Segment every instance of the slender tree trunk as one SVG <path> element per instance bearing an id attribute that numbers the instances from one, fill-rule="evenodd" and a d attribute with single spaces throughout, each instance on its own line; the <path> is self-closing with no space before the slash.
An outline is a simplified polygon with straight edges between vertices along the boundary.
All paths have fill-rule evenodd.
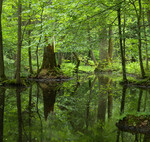
<path id="1" fill-rule="evenodd" d="M 22 44 L 21 31 L 21 8 L 22 10 L 21 0 L 18 0 L 18 41 L 17 56 L 17 62 L 16 77 L 16 83 L 19 84 L 21 83 L 20 75 L 21 69 L 21 48 Z"/>
<path id="2" fill-rule="evenodd" d="M 28 43 L 29 47 L 28 50 L 29 60 L 29 64 L 30 74 L 33 74 L 32 64 L 32 60 L 31 49 L 30 44 L 31 46 L 31 29 L 29 29 L 28 34 L 28 40 L 29 38 Z M 29 14 L 29 27 L 31 24 L 31 18 Z M 29 3 L 29 10 L 31 7 L 31 0 Z"/>
<path id="3" fill-rule="evenodd" d="M 139 57 L 141 72 L 142 78 L 145 78 L 145 73 L 143 65 L 142 54 L 142 50 L 141 49 L 142 45 L 141 34 L 141 21 L 142 11 L 141 0 L 139 0 L 139 16 L 137 13 L 137 19 L 138 33 L 138 38 L 139 46 L 138 44 L 139 53 Z"/>
<path id="4" fill-rule="evenodd" d="M 144 35 L 145 44 L 146 52 L 146 69 L 148 70 L 149 69 L 148 64 L 148 49 L 147 38 L 146 31 L 145 20 L 145 16 L 143 11 L 143 21 Z"/>
<path id="5" fill-rule="evenodd" d="M 108 62 L 110 62 L 111 64 L 112 60 L 113 47 L 112 34 L 113 34 L 112 30 L 112 26 L 110 26 L 109 29 L 109 41 L 108 54 Z"/>
<path id="6" fill-rule="evenodd" d="M 126 25 L 126 16 L 124 12 L 123 19 L 124 17 L 123 21 L 124 19 L 123 30 L 123 47 L 124 57 L 125 59 L 125 54 L 126 50 L 125 52 L 126 48 L 126 39 L 125 35 Z M 125 0 L 124 1 L 125 3 Z"/>
<path id="7" fill-rule="evenodd" d="M 62 63 L 63 53 L 62 52 L 58 52 L 58 64 L 60 67 Z"/>
<path id="8" fill-rule="evenodd" d="M 97 64 L 97 62 L 95 58 L 94 54 L 92 50 L 92 46 L 91 41 L 92 43 L 91 39 L 90 26 L 88 28 L 88 34 L 89 48 L 90 48 L 89 51 L 89 58 L 90 56 L 93 61 L 96 66 Z"/>
<path id="9" fill-rule="evenodd" d="M 78 69 L 80 64 L 80 61 L 76 53 L 74 51 L 73 54 L 75 58 L 77 63 L 76 64 L 75 69 L 74 67 L 75 73 L 78 73 Z"/>
<path id="10" fill-rule="evenodd" d="M 122 65 L 123 79 L 124 82 L 127 82 L 126 71 L 125 57 L 124 55 L 125 55 L 122 42 L 122 37 L 121 24 L 121 8 L 119 7 L 117 11 L 118 19 L 118 23 L 119 35 L 120 47 L 121 55 Z"/>
<path id="11" fill-rule="evenodd" d="M 42 33 L 43 25 L 42 27 L 43 19 L 44 6 L 42 4 L 42 10 L 40 18 L 41 20 L 41 25 L 40 29 L 41 27 L 40 31 L 41 29 L 40 35 L 41 33 L 39 40 L 39 41 L 36 48 L 36 53 L 37 67 L 37 75 L 38 75 L 40 71 L 39 68 L 39 58 L 38 54 L 39 50 L 39 44 L 41 43 Z M 42 2 L 42 1 L 41 0 L 41 2 Z"/>
<path id="12" fill-rule="evenodd" d="M 96 66 L 97 64 L 97 62 L 93 52 L 93 50 L 89 50 L 90 56 L 93 61 Z"/>
<path id="13" fill-rule="evenodd" d="M 147 12 L 147 18 L 149 25 L 149 29 L 150 27 L 150 8 L 148 7 Z M 148 0 L 148 5 L 149 7 L 150 4 L 150 0 Z"/>
<path id="14" fill-rule="evenodd" d="M 2 9 L 3 0 L 0 0 L 0 80 L 4 80 L 6 78 L 5 75 L 4 62 L 3 49 L 3 44 L 2 31 L 2 25 L 1 21 Z"/>

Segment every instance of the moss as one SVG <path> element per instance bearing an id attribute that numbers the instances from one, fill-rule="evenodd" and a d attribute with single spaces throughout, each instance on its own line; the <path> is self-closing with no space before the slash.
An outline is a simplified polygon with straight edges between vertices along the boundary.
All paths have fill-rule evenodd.
<path id="1" fill-rule="evenodd" d="M 42 69 L 39 74 L 37 78 L 38 78 L 42 79 L 40 78 L 49 79 L 64 78 L 68 78 L 68 77 L 64 75 L 62 71 L 58 68 L 57 67 L 52 70 Z"/>
<path id="2" fill-rule="evenodd" d="M 0 82 L 0 86 L 27 86 L 28 82 L 29 83 L 26 78 L 21 78 L 21 83 L 19 84 L 16 83 L 16 79 L 10 79 Z"/>
<path id="3" fill-rule="evenodd" d="M 134 115 L 128 115 L 121 120 L 118 120 L 120 121 L 116 123 L 116 125 L 120 130 L 129 132 L 134 133 L 142 133 L 149 134 L 150 132 L 150 115 L 142 115 L 138 116 Z"/>

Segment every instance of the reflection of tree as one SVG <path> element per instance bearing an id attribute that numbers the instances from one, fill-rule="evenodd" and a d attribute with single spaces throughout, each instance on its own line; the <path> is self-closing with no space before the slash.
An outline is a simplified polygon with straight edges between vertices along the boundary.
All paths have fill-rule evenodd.
<path id="1" fill-rule="evenodd" d="M 112 84 L 112 79 L 109 79 L 109 81 L 108 86 L 109 84 L 108 93 L 108 118 L 111 118 L 112 115 L 113 103 L 112 88 L 111 90 L 112 86 L 111 88 Z"/>
<path id="2" fill-rule="evenodd" d="M 120 114 L 121 116 L 124 112 L 125 102 L 126 94 L 127 86 L 125 84 L 122 89 L 122 96 L 121 103 Z M 118 130 L 117 133 L 117 140 L 115 141 L 119 142 L 120 132 L 122 131 Z M 122 140 L 123 138 L 123 133 L 122 135 Z"/>
<path id="3" fill-rule="evenodd" d="M 99 84 L 99 88 L 100 92 L 99 97 L 98 108 L 98 112 L 97 116 L 98 120 L 103 121 L 101 122 L 105 122 L 106 108 L 106 104 L 107 100 L 106 96 L 107 94 L 107 90 L 106 90 L 109 80 L 109 78 L 103 76 L 99 76 L 98 78 Z"/>
<path id="4" fill-rule="evenodd" d="M 142 97 L 143 93 L 143 91 L 144 90 L 140 89 L 139 96 L 138 104 L 137 111 L 140 112 L 141 102 Z"/>
<path id="5" fill-rule="evenodd" d="M 146 135 L 145 133 L 143 142 L 150 142 L 150 135 L 148 134 Z"/>
<path id="6" fill-rule="evenodd" d="M 18 135 L 19 133 L 18 138 L 18 142 L 22 142 L 22 119 L 21 106 L 21 96 L 20 92 L 21 94 L 20 88 L 17 88 L 16 91 L 17 103 L 18 117 Z"/>
<path id="7" fill-rule="evenodd" d="M 92 97 L 92 90 L 94 86 L 97 79 L 97 78 L 96 76 L 91 84 L 91 80 L 89 80 L 89 88 L 90 90 L 89 97 L 88 101 L 86 105 L 87 105 L 86 116 L 86 126 L 88 129 L 89 121 L 89 117 L 90 113 L 89 115 L 90 111 L 90 105 Z"/>
<path id="8" fill-rule="evenodd" d="M 29 91 L 29 142 L 31 142 L 32 138 L 31 129 L 31 125 L 32 111 L 32 86 L 31 84 Z"/>
<path id="9" fill-rule="evenodd" d="M 120 114 L 123 114 L 124 113 L 125 101 L 126 93 L 127 87 L 128 86 L 124 85 L 122 91 L 122 96 L 121 103 Z"/>
<path id="10" fill-rule="evenodd" d="M 4 115 L 4 111 L 5 97 L 5 89 L 4 88 L 0 88 L 0 142 L 3 142 L 3 127 Z"/>
<path id="11" fill-rule="evenodd" d="M 39 116 L 41 129 L 41 133 L 40 138 L 41 136 L 41 142 L 44 140 L 42 140 L 43 136 L 43 126 L 41 116 L 39 112 L 38 104 L 39 102 L 39 91 L 40 93 L 39 89 L 39 85 L 37 83 L 37 94 L 36 92 L 37 96 L 36 108 L 37 112 L 38 116 Z"/>
<path id="12" fill-rule="evenodd" d="M 44 113 L 45 119 L 46 121 L 49 113 L 54 111 L 54 106 L 56 95 L 56 93 L 58 89 L 58 83 L 52 82 L 54 83 L 40 83 L 40 86 L 42 90 L 43 94 L 44 108 Z"/>

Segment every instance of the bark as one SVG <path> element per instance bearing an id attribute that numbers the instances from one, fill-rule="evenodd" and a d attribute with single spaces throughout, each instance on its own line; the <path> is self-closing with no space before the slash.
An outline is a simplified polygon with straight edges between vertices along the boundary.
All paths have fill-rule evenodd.
<path id="1" fill-rule="evenodd" d="M 106 30 L 105 26 L 101 32 L 100 37 L 100 42 L 99 57 L 100 61 L 98 67 L 98 68 L 103 69 L 107 63 L 108 48 L 107 39 L 107 28 Z"/>
<path id="2" fill-rule="evenodd" d="M 89 46 L 90 50 L 89 48 L 89 58 L 90 56 L 93 61 L 96 66 L 97 64 L 97 62 L 95 58 L 94 54 L 92 50 L 92 46 L 91 41 L 92 43 L 91 38 L 90 27 L 88 27 L 88 40 L 90 45 Z"/>
<path id="3" fill-rule="evenodd" d="M 58 52 L 58 64 L 60 67 L 62 63 L 63 53 L 62 52 Z"/>
<path id="4" fill-rule="evenodd" d="M 147 21 L 148 19 L 149 29 L 150 27 L 150 8 L 148 9 L 147 10 Z M 150 4 L 150 0 L 148 0 L 148 6 Z"/>
<path id="5" fill-rule="evenodd" d="M 29 60 L 29 64 L 30 74 L 33 74 L 32 64 L 32 60 L 31 49 L 30 44 L 31 46 L 31 29 L 29 29 L 28 34 L 28 40 L 29 38 L 28 43 L 29 47 L 28 50 Z M 31 18 L 29 14 L 29 27 L 31 24 Z M 31 0 L 29 3 L 29 10 L 31 7 Z"/>
<path id="6" fill-rule="evenodd" d="M 145 46 L 146 50 L 145 48 L 146 52 L 146 68 L 148 71 L 149 66 L 148 68 L 148 47 L 147 40 L 146 31 L 145 18 L 144 11 L 143 13 L 143 21 L 144 35 Z"/>
<path id="7" fill-rule="evenodd" d="M 73 54 L 75 58 L 77 63 L 76 64 L 75 69 L 74 67 L 75 73 L 78 73 L 78 69 L 80 64 L 80 61 L 77 54 L 74 52 L 73 53 Z"/>
<path id="8" fill-rule="evenodd" d="M 2 25 L 1 21 L 2 9 L 3 0 L 1 0 L 0 3 L 0 80 L 4 80 L 6 78 L 5 75 L 4 62 L 3 49 L 3 44 L 2 31 Z"/>
<path id="9" fill-rule="evenodd" d="M 37 62 L 37 73 L 38 75 L 40 70 L 39 69 L 39 58 L 38 54 L 39 48 L 39 44 L 41 43 L 42 33 L 43 25 L 42 27 L 43 20 L 43 16 L 44 6 L 42 6 L 42 10 L 40 18 L 41 20 L 41 28 L 40 26 L 41 30 L 40 35 L 41 33 L 39 40 L 39 41 L 36 48 L 36 56 L 37 60 L 36 58 Z"/>
<path id="10" fill-rule="evenodd" d="M 110 26 L 109 29 L 109 41 L 108 54 L 108 62 L 112 62 L 112 59 L 113 47 L 112 34 L 113 36 L 112 26 Z"/>
<path id="11" fill-rule="evenodd" d="M 44 50 L 43 61 L 41 69 L 53 70 L 56 66 L 56 61 L 54 49 L 54 44 L 47 44 L 49 45 L 45 47 Z"/>
<path id="12" fill-rule="evenodd" d="M 90 56 L 93 61 L 96 66 L 97 64 L 97 62 L 93 52 L 93 50 L 89 50 L 89 52 Z"/>
<path id="13" fill-rule="evenodd" d="M 18 0 L 18 41 L 17 56 L 17 62 L 16 77 L 16 83 L 19 84 L 21 83 L 20 75 L 21 69 L 21 49 L 22 43 L 21 39 L 22 41 L 21 36 L 21 8 L 22 10 L 21 0 Z"/>
<path id="14" fill-rule="evenodd" d="M 138 34 L 138 38 L 139 46 L 138 44 L 139 56 L 140 66 L 142 78 L 145 78 L 145 73 L 143 65 L 142 54 L 142 50 L 141 49 L 142 45 L 141 34 L 141 18 L 142 14 L 141 11 L 142 13 L 141 0 L 139 0 L 139 16 L 137 13 L 137 20 Z"/>
<path id="15" fill-rule="evenodd" d="M 118 18 L 118 22 L 119 36 L 120 47 L 121 55 L 122 66 L 123 80 L 125 82 L 127 82 L 126 71 L 125 57 L 125 55 L 122 42 L 122 37 L 121 24 L 121 8 L 118 8 L 117 13 Z"/>

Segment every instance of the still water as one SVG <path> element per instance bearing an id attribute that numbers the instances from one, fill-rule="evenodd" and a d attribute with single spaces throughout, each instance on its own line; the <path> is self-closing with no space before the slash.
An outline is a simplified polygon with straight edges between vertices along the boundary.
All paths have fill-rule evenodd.
<path id="1" fill-rule="evenodd" d="M 149 114 L 150 110 L 150 89 L 146 88 L 139 88 L 123 86 L 119 85 L 119 83 L 115 81 L 112 81 L 111 77 L 103 75 L 99 76 L 93 75 L 81 75 L 74 79 L 68 81 L 62 82 L 50 82 L 44 83 L 42 82 L 34 83 L 30 86 L 26 88 L 0 88 L 0 142 L 145 142 L 149 142 L 150 140 L 142 134 L 134 134 L 127 132 L 120 131 L 116 126 L 116 122 L 127 114 Z"/>

